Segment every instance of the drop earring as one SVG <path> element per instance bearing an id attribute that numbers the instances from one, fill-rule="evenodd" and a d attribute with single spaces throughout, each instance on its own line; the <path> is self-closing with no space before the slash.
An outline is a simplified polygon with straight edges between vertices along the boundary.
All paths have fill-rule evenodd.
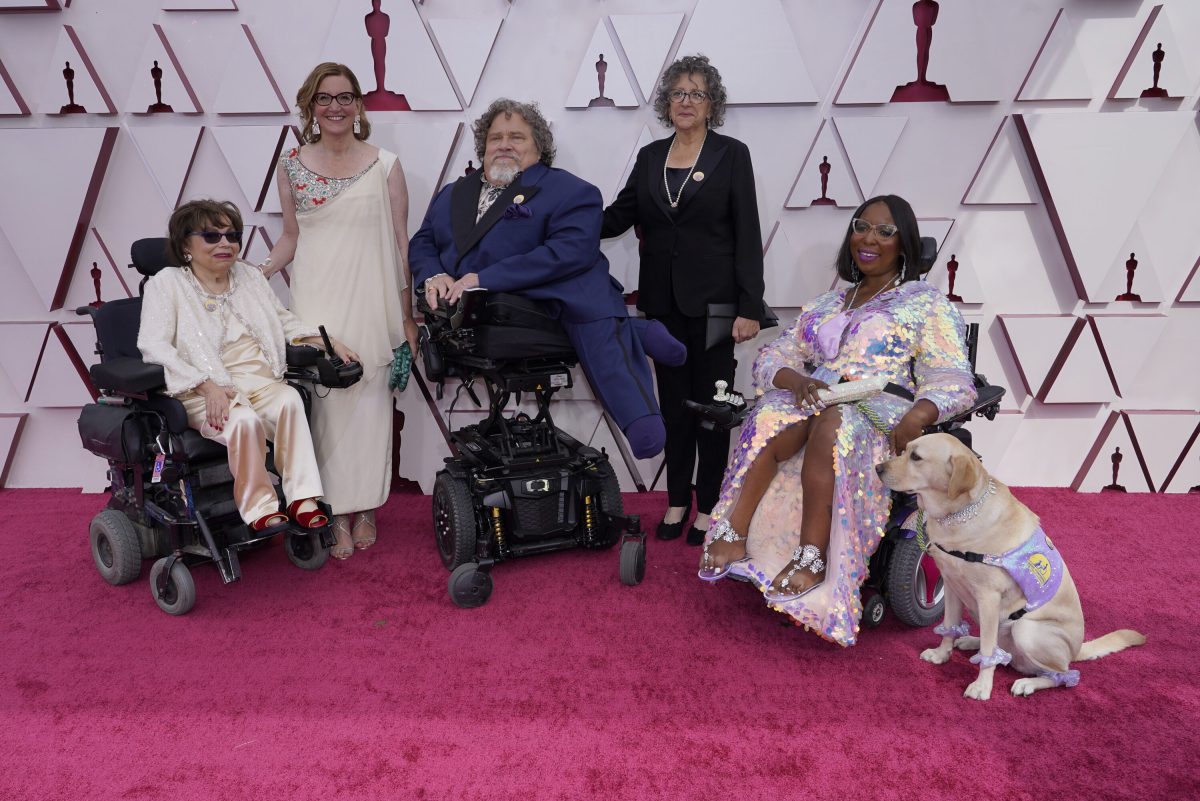
<path id="1" fill-rule="evenodd" d="M 353 121 L 352 129 L 353 133 L 356 137 L 362 134 L 362 130 L 360 121 L 360 117 L 356 115 Z"/>
<path id="2" fill-rule="evenodd" d="M 183 260 L 184 258 L 185 263 L 190 264 L 192 260 L 192 255 L 189 253 L 184 253 Z"/>
<path id="3" fill-rule="evenodd" d="M 321 130 L 319 125 L 316 119 L 314 119 L 311 126 L 310 131 L 311 136 L 314 137 L 320 136 Z"/>

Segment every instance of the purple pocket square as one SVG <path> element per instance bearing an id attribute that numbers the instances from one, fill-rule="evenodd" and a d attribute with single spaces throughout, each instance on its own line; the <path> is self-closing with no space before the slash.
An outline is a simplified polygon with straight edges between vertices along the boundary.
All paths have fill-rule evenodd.
<path id="1" fill-rule="evenodd" d="M 514 203 L 507 206 L 503 214 L 504 219 L 532 218 L 533 214 L 532 210 L 524 205 Z"/>

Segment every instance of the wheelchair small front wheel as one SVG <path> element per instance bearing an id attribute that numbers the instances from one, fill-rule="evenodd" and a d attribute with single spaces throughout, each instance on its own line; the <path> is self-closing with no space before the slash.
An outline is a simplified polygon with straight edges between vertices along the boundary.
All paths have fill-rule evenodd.
<path id="1" fill-rule="evenodd" d="M 620 548 L 620 566 L 619 573 L 621 583 L 627 586 L 634 586 L 640 584 L 644 577 L 646 561 L 646 546 L 644 537 L 625 539 Z"/>
<path id="2" fill-rule="evenodd" d="M 150 584 L 153 597 L 160 609 L 169 614 L 177 616 L 185 614 L 193 608 L 196 597 L 195 585 L 189 569 L 179 558 L 173 562 L 161 595 L 158 588 L 159 581 L 169 557 L 163 557 L 155 562 L 150 572 Z"/>
<path id="3" fill-rule="evenodd" d="M 944 588 L 942 579 L 932 558 L 923 551 L 914 538 L 897 539 L 887 567 L 887 600 L 897 618 L 908 625 L 916 627 L 926 627 L 934 624 L 942 617 L 944 609 Z"/>
<path id="4" fill-rule="evenodd" d="M 449 578 L 448 590 L 452 601 L 461 608 L 476 608 L 486 603 L 490 597 L 493 587 L 493 582 L 488 572 L 479 569 L 477 564 L 469 562 L 455 568 Z"/>
<path id="5" fill-rule="evenodd" d="M 106 509 L 95 516 L 90 523 L 89 537 L 92 554 L 98 571 L 103 579 L 113 585 L 124 585 L 139 578 L 141 567 L 141 546 L 137 531 L 127 516 L 121 512 L 113 509 Z"/>
<path id="6" fill-rule="evenodd" d="M 305 570 L 319 570 L 328 560 L 331 551 L 321 545 L 319 533 L 315 531 L 307 534 L 302 534 L 295 532 L 286 532 L 285 537 L 285 549 L 289 560 L 298 567 Z"/>
<path id="7" fill-rule="evenodd" d="M 865 626 L 873 628 L 879 625 L 884 619 L 886 612 L 886 604 L 884 599 L 881 595 L 873 594 L 863 602 L 863 608 L 862 621 Z"/>

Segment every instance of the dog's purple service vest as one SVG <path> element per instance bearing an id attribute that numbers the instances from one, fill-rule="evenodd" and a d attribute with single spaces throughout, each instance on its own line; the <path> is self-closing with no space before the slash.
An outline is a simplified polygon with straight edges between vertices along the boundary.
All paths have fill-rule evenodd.
<path id="1" fill-rule="evenodd" d="M 1062 580 L 1064 569 L 1063 559 L 1040 525 L 1024 544 L 999 556 L 988 555 L 983 558 L 984 563 L 1005 569 L 1019 586 L 1026 598 L 1026 612 L 1033 611 L 1048 602 L 1058 590 Z"/>

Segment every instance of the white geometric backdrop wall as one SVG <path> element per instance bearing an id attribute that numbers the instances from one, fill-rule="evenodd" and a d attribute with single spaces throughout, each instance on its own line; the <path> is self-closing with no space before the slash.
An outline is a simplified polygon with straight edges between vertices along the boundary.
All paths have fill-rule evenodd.
<path id="1" fill-rule="evenodd" d="M 926 76 L 944 87 L 950 101 L 893 102 L 895 89 L 917 78 L 915 17 L 929 12 L 928 1 L 854 0 L 382 0 L 389 18 L 385 84 L 405 97 L 412 111 L 373 111 L 374 141 L 400 154 L 409 180 L 412 233 L 434 192 L 475 160 L 467 125 L 498 95 L 539 101 L 554 127 L 561 165 L 596 184 L 610 201 L 624 181 L 638 147 L 665 134 L 648 103 L 661 67 L 680 54 L 705 52 L 723 72 L 732 104 L 724 131 L 748 143 L 754 160 L 766 252 L 768 301 L 787 319 L 807 299 L 833 285 L 832 259 L 850 209 L 872 193 L 906 195 L 942 249 L 930 279 L 945 289 L 952 256 L 961 312 L 982 327 L 978 369 L 1010 390 L 999 418 L 974 425 L 976 444 L 992 471 L 1013 485 L 1066 485 L 1093 492 L 1111 481 L 1113 451 L 1122 449 L 1121 482 L 1132 491 L 1184 492 L 1200 483 L 1200 275 L 1200 126 L 1200 3 L 1193 0 L 940 0 Z M 0 486 L 104 486 L 104 463 L 81 450 L 74 425 L 80 406 L 91 398 L 85 369 L 94 359 L 92 329 L 71 310 L 96 299 L 94 272 L 105 300 L 137 292 L 136 275 L 125 266 L 131 241 L 163 231 L 169 211 L 182 199 L 203 196 L 233 199 L 253 226 L 247 257 L 259 259 L 282 228 L 271 172 L 280 149 L 295 141 L 294 91 L 313 64 L 328 59 L 351 64 L 368 90 L 375 82 L 365 18 L 372 0 L 0 0 Z M 434 415 L 446 417 L 453 389 L 431 409 L 413 383 L 397 404 L 406 416 L 400 473 L 428 487 L 446 449 Z M 584 384 L 559 400 L 555 419 L 577 437 L 614 450 L 617 444 Z M 630 291 L 637 288 L 634 238 L 605 243 L 614 273 Z M 625 488 L 656 485 L 657 461 L 619 466 Z M 591 109 L 599 54 L 607 63 L 605 92 L 615 107 Z M 752 352 L 775 332 L 740 347 L 738 386 L 746 389 Z M 157 61 L 166 113 L 146 113 L 158 100 L 151 71 Z M 828 205 L 818 205 L 821 161 L 829 160 Z M 68 62 L 78 114 L 66 113 Z M 476 416 L 463 398 L 451 426 Z M 1132 253 L 1135 301 L 1115 299 L 1126 292 Z"/>

